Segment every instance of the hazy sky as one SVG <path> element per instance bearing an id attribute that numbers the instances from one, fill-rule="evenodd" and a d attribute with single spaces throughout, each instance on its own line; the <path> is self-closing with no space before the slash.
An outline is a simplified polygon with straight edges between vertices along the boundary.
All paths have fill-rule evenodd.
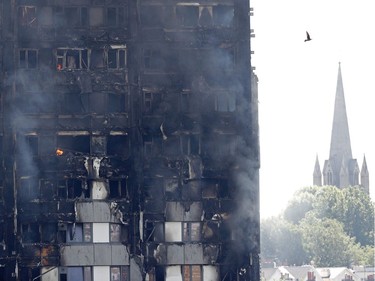
<path id="1" fill-rule="evenodd" d="M 330 141 L 339 61 L 341 66 L 353 157 L 357 159 L 361 169 L 365 154 L 370 176 L 370 192 L 373 202 L 375 197 L 375 22 L 375 0 L 252 0 L 251 5 L 254 9 L 254 15 L 251 19 L 252 28 L 255 32 L 255 37 L 251 41 L 253 51 L 252 62 L 259 79 L 259 112 L 261 157 L 260 186 L 261 218 L 279 214 L 295 191 L 303 187 L 312 185 L 312 175 L 317 154 L 322 168 L 329 155 Z M 307 30 L 311 34 L 312 41 L 304 42 Z"/>

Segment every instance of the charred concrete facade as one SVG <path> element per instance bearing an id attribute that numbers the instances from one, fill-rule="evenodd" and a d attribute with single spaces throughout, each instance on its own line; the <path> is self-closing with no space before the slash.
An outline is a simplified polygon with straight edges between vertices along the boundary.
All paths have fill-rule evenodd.
<path id="1" fill-rule="evenodd" d="M 250 55 L 250 1 L 236 0 L 204 1 L 148 0 L 3 0 L 1 4 L 1 104 L 0 261 L 0 280 L 89 281 L 122 280 L 161 280 L 202 281 L 259 280 L 259 164 L 257 79 L 252 70 Z"/>

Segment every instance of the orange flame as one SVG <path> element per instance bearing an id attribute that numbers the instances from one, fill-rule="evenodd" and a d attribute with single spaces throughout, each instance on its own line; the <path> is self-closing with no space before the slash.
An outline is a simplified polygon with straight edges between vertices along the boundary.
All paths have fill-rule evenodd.
<path id="1" fill-rule="evenodd" d="M 61 64 L 57 64 L 57 69 L 58 71 L 62 70 L 62 65 Z"/>
<path id="2" fill-rule="evenodd" d="M 56 155 L 59 156 L 63 155 L 64 151 L 60 149 L 57 149 L 56 151 Z"/>

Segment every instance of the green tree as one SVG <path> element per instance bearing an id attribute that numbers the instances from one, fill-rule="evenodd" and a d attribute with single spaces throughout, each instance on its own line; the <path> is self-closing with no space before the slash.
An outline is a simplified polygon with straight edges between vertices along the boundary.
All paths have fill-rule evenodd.
<path id="1" fill-rule="evenodd" d="M 274 217 L 261 221 L 261 255 L 263 259 L 275 259 L 284 264 L 302 265 L 308 263 L 308 255 L 304 250 L 302 244 L 302 238 L 297 226 L 285 220 L 280 216 L 278 217 Z"/>
<path id="2" fill-rule="evenodd" d="M 303 239 L 303 245 L 309 256 L 316 266 L 323 267 L 345 266 L 349 267 L 358 257 L 353 255 L 360 254 L 358 252 L 359 246 L 355 244 L 354 239 L 349 237 L 344 231 L 343 225 L 336 220 L 325 218 L 321 219 L 317 218 L 311 213 L 300 222 L 300 229 Z"/>
<path id="3" fill-rule="evenodd" d="M 353 237 L 363 246 L 370 245 L 374 245 L 374 206 L 369 196 L 359 187 L 350 187 L 342 189 L 339 189 L 333 186 L 323 186 L 320 191 L 316 194 L 316 198 L 313 204 L 313 209 L 317 217 L 335 219 L 342 223 L 343 223 L 345 232 L 351 237 Z"/>

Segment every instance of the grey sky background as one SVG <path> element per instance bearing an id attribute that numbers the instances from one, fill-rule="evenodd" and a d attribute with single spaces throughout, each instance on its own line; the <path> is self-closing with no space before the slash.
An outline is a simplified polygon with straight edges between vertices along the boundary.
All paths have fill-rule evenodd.
<path id="1" fill-rule="evenodd" d="M 259 79 L 259 111 L 261 158 L 260 185 L 261 218 L 279 214 L 285 207 L 295 191 L 303 187 L 312 185 L 312 175 L 317 154 L 322 168 L 325 160 L 328 159 L 339 62 L 341 66 L 353 157 L 357 159 L 360 168 L 365 155 L 370 175 L 370 195 L 374 202 L 375 195 L 375 131 L 375 1 L 369 0 L 253 0 L 250 5 L 254 8 L 254 15 L 251 19 L 252 28 L 255 32 L 255 38 L 251 38 L 252 50 L 256 53 L 252 54 L 252 64 Z M 307 30 L 311 34 L 312 41 L 304 42 Z"/>

